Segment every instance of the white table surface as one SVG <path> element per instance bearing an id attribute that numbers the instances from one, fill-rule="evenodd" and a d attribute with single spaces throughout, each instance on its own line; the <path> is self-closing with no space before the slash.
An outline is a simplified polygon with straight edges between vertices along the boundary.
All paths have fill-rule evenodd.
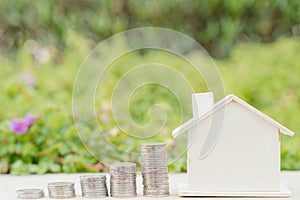
<path id="1" fill-rule="evenodd" d="M 44 175 L 26 175 L 22 176 L 8 175 L 0 175 L 0 200 L 16 200 L 16 190 L 24 188 L 40 188 L 45 190 L 45 194 L 48 195 L 47 188 L 47 183 L 55 181 L 71 181 L 75 182 L 75 187 L 78 197 L 74 199 L 86 199 L 79 196 L 81 192 L 79 182 L 79 176 L 84 174 L 46 174 Z M 171 173 L 169 174 L 170 180 L 170 191 L 171 195 L 167 197 L 159 198 L 151 198 L 142 196 L 142 180 L 140 174 L 138 174 L 137 183 L 138 196 L 130 199 L 170 199 L 179 199 L 183 200 L 188 199 L 198 199 L 196 198 L 178 197 L 177 192 L 177 186 L 179 182 L 186 182 L 186 174 L 182 173 L 178 174 Z M 281 174 L 281 182 L 289 188 L 292 193 L 292 198 L 282 198 L 282 199 L 287 200 L 295 199 L 300 200 L 300 171 L 283 171 Z M 241 199 L 242 200 L 246 200 L 250 198 L 232 198 L 235 200 Z M 101 199 L 117 199 L 115 198 L 107 197 Z M 213 198 L 199 198 L 203 200 L 210 199 L 215 199 Z M 223 199 L 231 199 L 229 198 L 214 198 L 218 200 Z M 274 198 L 277 200 L 282 200 L 279 198 Z M 255 198 L 255 200 L 261 199 L 259 198 Z M 267 198 L 268 200 L 273 198 Z M 47 197 L 43 199 L 48 199 Z"/>

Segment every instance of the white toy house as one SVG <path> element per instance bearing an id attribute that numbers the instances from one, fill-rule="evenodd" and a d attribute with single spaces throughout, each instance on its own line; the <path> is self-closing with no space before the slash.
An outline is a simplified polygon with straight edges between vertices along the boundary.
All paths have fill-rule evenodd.
<path id="1" fill-rule="evenodd" d="M 280 133 L 291 136 L 294 136 L 293 132 L 253 107 L 239 98 L 231 94 L 214 104 L 213 92 L 192 94 L 193 118 L 174 130 L 172 135 L 175 137 L 184 132 L 188 131 L 188 141 L 187 170 L 188 178 L 187 183 L 179 184 L 179 196 L 213 196 L 270 197 L 289 197 L 290 193 L 287 188 L 280 184 Z"/>

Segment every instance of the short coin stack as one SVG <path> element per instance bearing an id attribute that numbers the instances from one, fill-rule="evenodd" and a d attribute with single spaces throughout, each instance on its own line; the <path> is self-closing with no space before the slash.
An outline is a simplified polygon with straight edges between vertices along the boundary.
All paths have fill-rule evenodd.
<path id="1" fill-rule="evenodd" d="M 74 198 L 76 196 L 75 193 L 74 183 L 72 182 L 51 182 L 53 183 L 48 183 L 48 185 L 49 197 L 52 198 L 62 199 L 67 198 Z"/>
<path id="2" fill-rule="evenodd" d="M 107 197 L 108 195 L 107 187 L 106 182 L 106 175 L 87 175 L 83 176 L 80 176 L 80 181 L 82 192 L 82 196 L 86 198 L 98 198 Z"/>
<path id="3" fill-rule="evenodd" d="M 146 143 L 140 145 L 142 165 L 143 187 L 143 191 L 145 196 L 158 197 L 169 196 L 168 168 L 168 160 L 167 155 L 166 144 L 162 143 Z"/>
<path id="4" fill-rule="evenodd" d="M 135 197 L 136 195 L 136 165 L 135 163 L 127 162 L 120 162 L 110 165 L 110 192 L 112 197 L 122 198 Z"/>
<path id="5" fill-rule="evenodd" d="M 17 190 L 17 197 L 20 199 L 36 199 L 43 198 L 44 196 L 44 191 L 41 189 L 19 189 L 21 190 Z"/>

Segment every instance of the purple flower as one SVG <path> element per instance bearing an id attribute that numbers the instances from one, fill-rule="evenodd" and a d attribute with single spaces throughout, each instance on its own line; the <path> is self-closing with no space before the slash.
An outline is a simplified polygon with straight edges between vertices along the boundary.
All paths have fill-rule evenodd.
<path id="1" fill-rule="evenodd" d="M 21 119 L 15 119 L 10 122 L 10 125 L 11 131 L 17 134 L 25 134 L 28 130 L 29 126 L 30 126 L 34 123 L 36 119 L 35 119 L 30 113 L 26 115 L 25 118 Z"/>
<path id="2" fill-rule="evenodd" d="M 25 120 L 24 120 L 26 125 L 29 126 L 30 126 L 37 120 L 29 113 L 25 116 Z"/>

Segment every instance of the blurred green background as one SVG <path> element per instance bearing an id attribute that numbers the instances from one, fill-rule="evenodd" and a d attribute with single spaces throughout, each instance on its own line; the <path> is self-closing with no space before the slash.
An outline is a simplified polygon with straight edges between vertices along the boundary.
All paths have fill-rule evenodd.
<path id="1" fill-rule="evenodd" d="M 0 142 L 0 172 L 16 174 L 60 172 L 90 172 L 106 170 L 107 166 L 92 156 L 81 142 L 73 125 L 72 110 L 72 90 L 77 71 L 90 50 L 100 42 L 116 33 L 137 27 L 152 26 L 171 28 L 188 35 L 198 41 L 213 56 L 222 76 L 226 92 L 235 94 L 297 133 L 293 139 L 282 135 L 282 169 L 293 170 L 300 169 L 300 124 L 300 65 L 300 40 L 300 2 L 296 0 L 284 1 L 279 0 L 241 1 L 236 0 L 186 1 L 173 0 L 157 1 L 142 1 L 120 0 L 112 1 L 80 0 L 76 1 L 66 0 L 41 0 L 37 1 L 21 0 L 0 0 Z M 12 119 L 24 117 L 27 112 L 38 118 L 26 134 L 20 135 L 14 133 L 10 130 L 9 123 Z M 110 109 L 103 113 L 106 121 L 103 125 L 113 141 L 118 140 L 121 132 L 114 123 Z M 153 99 L 149 103 L 137 100 L 131 111 L 132 117 L 141 123 L 148 120 L 143 114 Z M 148 87 L 143 94 L 148 98 L 155 91 L 163 102 L 175 101 L 173 96 L 163 89 L 159 91 L 154 87 Z M 186 159 L 185 155 L 169 166 L 170 171 L 186 171 Z M 162 57 L 163 62 L 176 66 L 183 65 L 179 60 Z M 180 115 L 179 109 L 169 109 L 173 114 L 169 120 L 173 123 Z M 132 55 L 136 61 L 147 59 L 153 55 Z M 114 155 L 108 150 L 102 152 L 103 159 Z M 126 155 L 123 160 L 137 161 L 137 157 Z M 163 130 L 169 133 L 179 124 L 174 124 Z M 107 102 L 99 102 L 98 107 L 107 107 Z M 130 143 L 128 151 L 140 144 Z M 83 129 L 89 130 L 88 124 L 83 124 Z M 198 81 L 191 75 L 190 80 Z"/>

